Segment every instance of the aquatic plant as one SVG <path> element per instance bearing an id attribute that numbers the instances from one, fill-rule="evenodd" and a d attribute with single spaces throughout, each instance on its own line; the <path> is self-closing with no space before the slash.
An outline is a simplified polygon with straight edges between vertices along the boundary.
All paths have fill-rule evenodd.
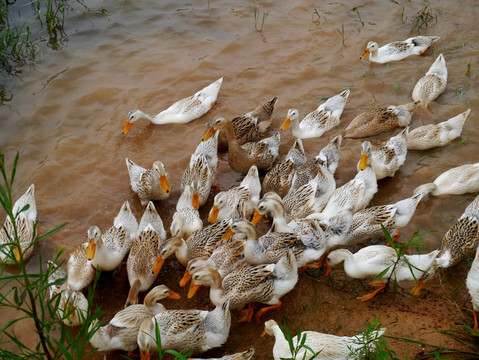
<path id="1" fill-rule="evenodd" d="M 257 3 L 254 3 L 253 6 L 253 10 L 255 22 L 255 30 L 259 32 L 262 32 L 266 17 L 269 15 L 269 11 L 263 12 L 262 17 L 261 24 L 259 27 L 258 24 L 260 16 L 259 5 L 258 7 Z"/>
<path id="2" fill-rule="evenodd" d="M 433 14 L 433 12 L 429 4 L 422 9 L 417 12 L 414 16 L 412 20 L 412 28 L 418 31 L 420 31 L 427 27 L 431 21 L 435 21 L 437 24 L 437 15 Z"/>
<path id="3" fill-rule="evenodd" d="M 11 173 L 7 174 L 4 156 L 0 150 L 0 170 L 4 184 L 0 186 L 0 203 L 6 214 L 14 225 L 13 235 L 10 243 L 2 244 L 2 252 L 6 254 L 4 262 L 8 261 L 18 268 L 18 274 L 12 276 L 6 272 L 5 264 L 0 264 L 0 309 L 10 309 L 19 313 L 17 317 L 9 322 L 0 329 L 0 359 L 80 359 L 89 355 L 94 351 L 87 351 L 86 346 L 91 337 L 98 327 L 89 328 L 90 324 L 100 316 L 99 309 L 93 310 L 91 305 L 95 289 L 95 285 L 89 289 L 87 314 L 80 313 L 83 323 L 74 334 L 63 322 L 75 312 L 76 308 L 66 309 L 61 307 L 61 292 L 49 299 L 48 295 L 50 286 L 59 284 L 65 279 L 60 279 L 50 282 L 49 278 L 58 268 L 50 267 L 45 271 L 43 267 L 43 257 L 39 251 L 39 266 L 38 273 L 29 273 L 21 251 L 18 260 L 8 248 L 14 246 L 21 246 L 15 219 L 19 215 L 13 213 L 12 191 L 19 155 L 16 155 Z M 24 343 L 17 337 L 14 327 L 20 321 L 32 321 L 35 328 L 31 336 L 38 336 L 37 345 L 33 347 Z M 39 242 L 59 231 L 65 224 L 60 225 L 42 235 L 38 235 L 35 222 L 33 232 L 33 243 L 29 246 L 34 246 Z M 58 319 L 57 311 L 63 312 L 62 318 Z M 27 204 L 19 213 L 29 209 Z M 53 259 L 57 262 L 61 251 Z"/>

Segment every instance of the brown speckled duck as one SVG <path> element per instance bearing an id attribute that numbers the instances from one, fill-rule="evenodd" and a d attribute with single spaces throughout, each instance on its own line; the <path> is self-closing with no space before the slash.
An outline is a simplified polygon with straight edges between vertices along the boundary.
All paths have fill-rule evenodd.
<path id="1" fill-rule="evenodd" d="M 419 79 L 414 88 L 412 94 L 412 99 L 415 101 L 419 101 L 421 105 L 427 108 L 430 103 L 443 93 L 446 87 L 448 73 L 445 60 L 444 59 L 443 54 L 440 54 L 436 60 L 431 66 L 425 76 Z"/>

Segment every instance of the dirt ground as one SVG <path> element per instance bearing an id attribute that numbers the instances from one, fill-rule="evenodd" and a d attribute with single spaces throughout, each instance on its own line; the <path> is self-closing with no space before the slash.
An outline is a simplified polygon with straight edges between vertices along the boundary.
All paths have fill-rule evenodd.
<path id="1" fill-rule="evenodd" d="M 229 339 L 221 348 L 211 350 L 198 356 L 203 358 L 216 357 L 246 350 L 251 347 L 255 348 L 255 359 L 272 359 L 273 337 L 261 337 L 264 321 L 272 318 L 281 324 L 284 320 L 293 335 L 298 327 L 302 330 L 311 330 L 343 336 L 353 336 L 365 327 L 365 323 L 378 318 L 389 336 L 410 339 L 437 346 L 424 346 L 388 338 L 388 348 L 394 351 L 399 359 L 417 359 L 441 347 L 451 349 L 466 349 L 465 345 L 440 332 L 447 330 L 462 330 L 461 325 L 473 326 L 472 307 L 467 289 L 464 283 L 469 265 L 464 263 L 441 274 L 441 276 L 427 283 L 418 297 L 412 297 L 409 292 L 415 283 L 401 283 L 394 299 L 391 287 L 368 302 L 358 301 L 357 297 L 373 291 L 366 280 L 357 280 L 348 278 L 341 267 L 334 268 L 329 276 L 325 278 L 323 270 L 309 269 L 299 274 L 299 281 L 293 290 L 282 298 L 283 306 L 266 314 L 260 323 L 238 323 L 240 315 L 236 310 L 232 310 L 232 322 Z M 180 289 L 178 282 L 183 275 L 184 269 L 175 258 L 170 258 L 165 263 L 155 284 L 165 284 L 182 296 L 180 300 L 166 299 L 163 303 L 167 309 L 191 308 L 200 309 L 212 309 L 207 288 L 200 288 L 194 298 L 187 299 L 188 286 Z M 96 299 L 107 312 L 103 318 L 106 322 L 112 317 L 115 311 L 122 308 L 128 289 L 128 283 L 120 283 L 118 279 L 108 274 L 102 274 L 99 284 Z M 121 351 L 107 354 L 98 353 L 94 358 L 121 359 Z M 469 359 L 475 356 L 460 354 L 453 354 L 439 357 L 443 359 Z M 105 293 L 102 289 L 112 288 L 103 283 L 114 281 L 117 294 Z M 479 346 L 479 339 L 475 339 L 475 344 Z M 268 225 L 262 220 L 263 227 Z M 141 294 L 140 301 L 145 294 Z"/>

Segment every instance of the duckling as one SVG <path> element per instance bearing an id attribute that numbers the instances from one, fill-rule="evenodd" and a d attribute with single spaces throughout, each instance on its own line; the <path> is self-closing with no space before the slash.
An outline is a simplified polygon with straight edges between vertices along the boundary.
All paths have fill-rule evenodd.
<path id="1" fill-rule="evenodd" d="M 146 319 L 150 319 L 157 314 L 165 311 L 165 307 L 157 301 L 167 298 L 178 299 L 181 297 L 164 285 L 158 285 L 149 291 L 144 300 L 143 304 L 135 304 L 123 309 L 116 313 L 109 323 L 99 328 L 93 335 L 90 340 L 91 345 L 99 351 L 110 351 L 117 350 L 132 351 L 137 348 L 137 337 L 141 323 Z M 90 326 L 90 330 L 97 324 L 94 322 Z"/>
<path id="2" fill-rule="evenodd" d="M 429 193 L 434 196 L 448 195 L 458 195 L 466 193 L 475 193 L 479 191 L 479 163 L 467 164 L 449 169 L 437 177 L 433 183 L 427 183 L 419 186 L 414 190 L 414 194 L 421 192 Z"/>
<path id="3" fill-rule="evenodd" d="M 280 142 L 280 134 L 278 133 L 272 137 L 266 138 L 256 143 L 252 142 L 246 143 L 240 146 L 235 136 L 233 126 L 230 120 L 220 116 L 218 116 L 213 122 L 212 127 L 215 131 L 219 129 L 224 131 L 227 137 L 229 146 L 228 157 L 228 161 L 232 169 L 244 175 L 248 172 L 252 165 L 256 165 L 259 170 L 266 171 L 270 169 L 278 155 Z M 203 138 L 204 142 L 209 138 Z"/>
<path id="4" fill-rule="evenodd" d="M 126 163 L 130 179 L 130 184 L 132 189 L 138 196 L 143 207 L 151 200 L 164 200 L 168 198 L 171 192 L 170 177 L 161 161 L 155 161 L 153 164 L 152 169 L 146 169 L 138 165 L 128 158 L 126 158 Z"/>
<path id="5" fill-rule="evenodd" d="M 194 232 L 203 229 L 203 223 L 200 217 L 198 210 L 193 207 L 193 195 L 196 190 L 197 192 L 196 183 L 192 183 L 193 186 L 186 185 L 178 201 L 176 209 L 177 209 L 173 216 L 172 222 L 170 226 L 170 232 L 173 237 L 187 237 Z"/>
<path id="6" fill-rule="evenodd" d="M 11 218 L 7 216 L 3 226 L 0 230 L 0 261 L 6 264 L 11 264 L 20 263 L 22 257 L 24 262 L 29 258 L 33 250 L 33 243 L 35 232 L 35 225 L 37 218 L 37 211 L 34 193 L 34 183 L 27 190 L 15 203 L 12 209 L 12 213 L 15 218 L 15 227 L 13 224 Z M 13 249 L 13 256 L 9 254 Z M 16 245 L 18 237 L 18 246 Z"/>
<path id="7" fill-rule="evenodd" d="M 356 357 L 351 357 L 351 352 L 362 347 L 362 344 L 367 344 L 367 348 L 371 351 L 375 351 L 377 342 L 379 342 L 386 329 L 382 328 L 381 329 L 372 331 L 369 338 L 365 339 L 363 334 L 356 335 L 351 337 L 331 335 L 314 331 L 301 331 L 302 338 L 298 339 L 298 336 L 293 337 L 292 342 L 296 349 L 300 343 L 303 345 L 298 352 L 294 360 L 324 359 L 331 360 L 335 360 L 356 359 Z M 278 324 L 273 320 L 269 320 L 265 322 L 264 336 L 267 334 L 275 337 L 275 343 L 273 349 L 273 356 L 274 360 L 291 359 L 291 351 L 290 344 Z M 301 342 L 304 336 L 305 341 Z"/>
<path id="8" fill-rule="evenodd" d="M 271 169 L 265 176 L 262 185 L 262 189 L 264 193 L 271 191 L 275 192 L 282 197 L 286 195 L 290 188 L 295 170 L 306 163 L 306 157 L 301 139 L 296 139 L 292 147 L 284 160 L 274 165 Z"/>
<path id="9" fill-rule="evenodd" d="M 292 123 L 294 137 L 302 139 L 307 138 L 320 137 L 325 132 L 340 124 L 340 118 L 351 91 L 348 89 L 341 92 L 341 93 L 330 98 L 324 103 L 319 106 L 316 110 L 310 113 L 299 123 L 299 113 L 297 109 L 292 109 L 288 110 L 287 116 L 280 129 L 285 131 Z"/>
<path id="10" fill-rule="evenodd" d="M 340 249 L 332 251 L 327 258 L 328 265 L 334 266 L 344 261 L 344 271 L 350 277 L 359 279 L 364 278 L 373 278 L 379 274 L 382 274 L 381 278 L 370 284 L 378 288 L 378 289 L 371 293 L 358 298 L 363 301 L 371 300 L 376 294 L 385 289 L 386 285 L 382 280 L 387 280 L 393 277 L 399 282 L 405 280 L 414 280 L 421 279 L 432 267 L 435 260 L 439 253 L 439 249 L 426 254 L 404 255 L 404 258 L 398 259 L 398 255 L 395 249 L 384 245 L 372 245 L 363 248 L 353 254 L 348 249 Z M 396 266 L 393 265 L 397 262 Z"/>
<path id="11" fill-rule="evenodd" d="M 470 112 L 470 108 L 468 110 L 446 121 L 435 124 L 429 124 L 413 129 L 407 136 L 407 148 L 410 150 L 424 150 L 449 144 L 453 140 L 457 138 L 461 135 L 464 124 Z"/>
<path id="12" fill-rule="evenodd" d="M 127 134 L 135 122 L 141 119 L 145 119 L 155 124 L 180 123 L 187 123 L 202 116 L 214 106 L 224 77 L 222 77 L 191 96 L 178 101 L 165 110 L 153 117 L 139 110 L 133 110 L 128 113 L 128 119 L 123 130 L 123 134 Z"/>
<path id="13" fill-rule="evenodd" d="M 443 54 L 440 54 L 436 60 L 431 66 L 425 76 L 419 79 L 414 88 L 412 94 L 412 100 L 421 102 L 419 103 L 427 108 L 430 103 L 443 93 L 446 87 L 448 73 L 445 60 L 444 59 Z"/>
<path id="14" fill-rule="evenodd" d="M 201 353 L 212 348 L 218 347 L 224 344 L 228 337 L 231 324 L 231 319 L 230 306 L 228 301 L 216 306 L 214 310 L 210 311 L 196 310 L 166 310 L 156 315 L 150 319 L 143 320 L 140 326 L 137 339 L 138 345 L 142 359 L 149 359 L 149 353 L 153 351 L 157 351 L 157 345 L 156 332 L 160 333 L 162 350 L 174 350 L 181 352 L 192 350 L 196 353 Z"/>
<path id="15" fill-rule="evenodd" d="M 97 226 L 91 226 L 88 232 L 88 245 L 86 253 L 87 258 L 95 268 L 104 271 L 111 271 L 118 267 L 125 256 L 130 250 L 138 231 L 138 223 L 130 208 L 128 201 L 125 201 L 114 221 L 114 225 L 103 234 Z M 153 203 L 150 201 L 147 207 L 154 207 Z"/>
<path id="16" fill-rule="evenodd" d="M 258 141 L 260 135 L 266 132 L 271 123 L 271 118 L 275 105 L 277 101 L 277 97 L 274 97 L 273 99 L 257 107 L 252 111 L 245 114 L 245 115 L 233 118 L 232 122 L 234 129 L 235 136 L 240 146 L 246 143 Z M 220 130 L 218 141 L 218 151 L 228 151 L 228 142 L 225 134 Z M 213 121 L 206 123 L 206 129 L 203 136 L 204 138 L 209 136 L 208 133 L 213 132 L 212 125 Z"/>
<path id="17" fill-rule="evenodd" d="M 382 146 L 371 151 L 372 160 L 372 165 L 378 181 L 386 177 L 392 177 L 396 172 L 405 162 L 408 148 L 407 141 L 409 126 L 408 126 L 397 135 L 390 138 L 388 142 Z"/>
<path id="18" fill-rule="evenodd" d="M 419 103 L 419 101 L 408 103 L 409 104 L 395 106 L 391 105 L 385 108 L 380 108 L 370 109 L 356 116 L 345 129 L 344 134 L 344 138 L 358 138 L 367 137 L 379 134 L 383 132 L 391 130 L 398 126 L 403 127 L 410 125 L 412 115 L 414 111 Z"/>
<path id="19" fill-rule="evenodd" d="M 398 61 L 412 55 L 423 55 L 429 46 L 438 41 L 441 38 L 437 36 L 419 36 L 410 38 L 403 41 L 396 41 L 385 45 L 381 47 L 374 41 L 369 42 L 366 49 L 359 59 L 364 60 L 369 54 L 369 61 L 379 63 L 385 63 L 393 61 Z"/>

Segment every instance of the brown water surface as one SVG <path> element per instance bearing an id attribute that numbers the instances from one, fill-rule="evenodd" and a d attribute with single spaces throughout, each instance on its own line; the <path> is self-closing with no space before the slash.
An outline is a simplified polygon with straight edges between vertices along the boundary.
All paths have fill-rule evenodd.
<path id="1" fill-rule="evenodd" d="M 85 241 L 87 229 L 95 223 L 104 231 L 110 226 L 123 201 L 128 200 L 139 219 L 143 210 L 136 195 L 131 191 L 125 161 L 126 156 L 146 167 L 160 158 L 172 176 L 172 194 L 168 200 L 155 203 L 168 230 L 177 200 L 181 176 L 202 134 L 205 123 L 220 114 L 230 117 L 241 115 L 275 96 L 279 99 L 274 113 L 270 133 L 277 131 L 289 108 L 296 107 L 303 116 L 315 109 L 322 101 L 346 88 L 352 89 L 340 125 L 319 138 L 303 140 L 307 156 L 312 157 L 355 116 L 366 109 L 410 102 L 413 87 L 440 53 L 444 53 L 449 73 L 447 89 L 428 109 L 419 108 L 413 116 L 412 127 L 444 121 L 470 108 L 471 112 L 460 139 L 447 146 L 426 151 L 409 151 L 405 165 L 394 177 L 379 181 L 379 190 L 370 205 L 388 204 L 410 196 L 417 186 L 427 182 L 451 167 L 479 161 L 478 146 L 479 139 L 477 83 L 479 71 L 479 44 L 477 26 L 479 3 L 472 1 L 431 1 L 430 8 L 435 17 L 421 34 L 437 35 L 442 38 L 424 55 L 385 65 L 358 60 L 368 41 L 375 40 L 381 44 L 418 35 L 411 25 L 414 17 L 427 3 L 376 1 L 315 2 L 295 0 L 259 2 L 258 30 L 265 15 L 262 31 L 256 31 L 253 3 L 244 1 L 102 1 L 109 16 L 86 15 L 81 7 L 66 21 L 69 42 L 63 50 L 51 53 L 47 48 L 35 71 L 27 71 L 21 79 L 6 79 L 6 85 L 12 89 L 14 99 L 0 109 L 0 146 L 10 166 L 18 150 L 20 157 L 14 196 L 18 197 L 31 183 L 35 183 L 39 229 L 42 233 L 63 222 L 69 222 L 64 230 L 41 243 L 27 265 L 34 272 L 38 266 L 38 249 L 47 259 L 65 247 L 64 258 L 76 246 Z M 378 316 L 391 335 L 411 337 L 449 345 L 448 338 L 434 333 L 460 324 L 472 324 L 471 304 L 465 286 L 453 298 L 451 292 L 466 279 L 467 266 L 451 269 L 449 281 L 441 285 L 436 282 L 416 300 L 403 292 L 394 303 L 388 294 L 368 304 L 358 304 L 355 297 L 366 292 L 365 282 L 353 282 L 343 279 L 339 287 L 301 275 L 297 288 L 283 299 L 283 308 L 270 314 L 277 320 L 287 317 L 291 330 L 297 327 L 350 336 Z M 222 76 L 224 80 L 216 107 L 204 116 L 187 124 L 153 125 L 145 121 L 136 123 L 126 137 L 121 132 L 128 112 L 137 108 L 154 115 L 177 100 L 190 95 Z M 430 249 L 438 248 L 443 235 L 461 214 L 475 194 L 430 198 L 422 202 L 408 227 L 402 230 L 403 242 L 417 231 L 436 230 L 424 237 Z M 254 345 L 259 358 L 271 357 L 272 339 L 259 339 L 262 325 L 237 323 L 235 313 L 229 341 L 213 355 L 244 350 Z M 176 283 L 184 269 L 175 260 L 170 260 L 158 279 L 181 293 L 184 300 L 164 302 L 167 307 L 205 308 L 210 306 L 206 289 L 190 301 Z M 103 320 L 107 321 L 122 307 L 128 290 L 128 284 L 117 285 L 109 274 L 103 274 L 96 302 L 107 312 Z M 335 176 L 339 187 L 355 175 L 362 140 L 343 140 L 339 167 Z M 223 190 L 238 184 L 242 177 L 230 169 L 224 154 L 220 154 L 217 180 Z M 394 342 L 393 347 L 402 358 L 408 351 L 414 356 L 422 349 L 417 346 Z M 290 129 L 282 133 L 280 154 L 284 156 L 294 141 Z M 18 324 L 24 338 L 35 340 L 28 324 Z M 389 133 L 370 139 L 376 145 L 394 134 Z M 201 211 L 205 222 L 211 205 L 211 199 Z M 6 312 L 1 322 L 17 315 Z M 98 7 L 95 1 L 85 1 L 92 8 Z M 118 359 L 120 353 L 113 353 L 108 359 Z M 469 63 L 473 73 L 465 76 Z"/>

